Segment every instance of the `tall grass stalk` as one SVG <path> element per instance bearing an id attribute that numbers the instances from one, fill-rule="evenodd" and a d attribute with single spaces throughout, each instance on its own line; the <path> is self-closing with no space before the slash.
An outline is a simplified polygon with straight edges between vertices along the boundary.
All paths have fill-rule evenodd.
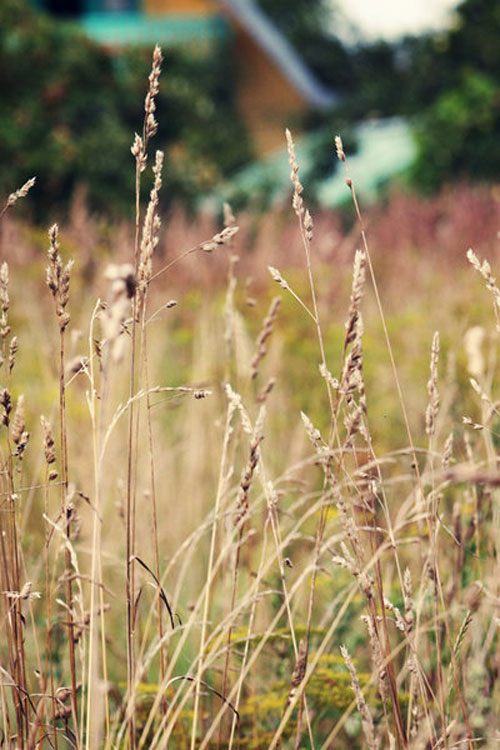
<path id="1" fill-rule="evenodd" d="M 127 653 L 128 675 L 127 680 L 129 692 L 135 690 L 135 580 L 134 576 L 136 503 L 137 440 L 138 422 L 133 401 L 131 401 L 129 416 L 126 511 L 126 590 L 127 612 Z M 140 258 L 140 222 L 141 176 L 146 167 L 149 140 L 156 134 L 158 126 L 155 117 L 156 106 L 155 98 L 158 93 L 162 59 L 161 48 L 157 45 L 154 50 L 152 68 L 149 78 L 149 85 L 145 101 L 145 113 L 142 131 L 142 137 L 136 134 L 132 150 L 136 166 L 135 198 L 136 206 L 134 253 L 134 278 L 138 278 Z M 130 366 L 130 383 L 129 398 L 133 399 L 136 389 L 137 339 L 136 326 L 139 311 L 137 297 L 135 293 L 132 299 L 132 335 Z M 136 742 L 134 702 L 132 699 L 128 718 L 129 730 L 129 750 L 134 750 Z"/>
<path id="2" fill-rule="evenodd" d="M 59 252 L 58 225 L 53 225 L 49 231 L 50 246 L 48 252 L 47 283 L 54 300 L 56 317 L 59 329 L 59 436 L 60 440 L 61 508 L 62 522 L 67 544 L 65 546 L 65 573 L 64 571 L 68 636 L 69 658 L 71 681 L 71 703 L 75 742 L 77 749 L 81 744 L 81 736 L 78 716 L 77 695 L 77 681 L 75 651 L 75 634 L 72 587 L 72 564 L 70 548 L 71 538 L 71 524 L 74 509 L 69 496 L 69 469 L 66 412 L 65 353 L 65 333 L 70 320 L 69 313 L 65 310 L 69 300 L 69 289 L 70 277 L 73 261 L 69 261 L 64 266 Z"/>

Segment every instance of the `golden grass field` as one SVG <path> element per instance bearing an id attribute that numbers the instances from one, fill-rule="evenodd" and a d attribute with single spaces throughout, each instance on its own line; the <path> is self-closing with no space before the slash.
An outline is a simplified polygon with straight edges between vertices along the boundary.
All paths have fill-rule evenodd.
<path id="1" fill-rule="evenodd" d="M 498 200 L 493 190 L 462 187 L 428 200 L 395 192 L 383 206 L 360 210 L 345 160 L 348 211 L 309 213 L 290 134 L 292 206 L 272 209 L 267 216 L 234 216 L 226 205 L 221 226 L 204 216 L 194 221 L 177 212 L 160 223 L 161 152 L 154 153 L 155 105 L 162 55 L 155 49 L 143 130 L 131 146 L 137 172 L 137 225 L 109 226 L 90 216 L 77 198 L 70 216 L 47 233 L 16 219 L 17 200 L 36 200 L 36 185 L 11 194 L 1 215 L 0 524 L 0 746 L 6 748 L 159 749 L 250 748 L 491 749 L 499 744 L 498 702 L 500 571 L 497 360 L 500 296 L 493 270 L 498 260 Z M 155 180 L 147 210 L 140 211 L 140 175 L 154 165 Z M 332 139 L 332 157 L 345 161 L 341 140 Z"/>

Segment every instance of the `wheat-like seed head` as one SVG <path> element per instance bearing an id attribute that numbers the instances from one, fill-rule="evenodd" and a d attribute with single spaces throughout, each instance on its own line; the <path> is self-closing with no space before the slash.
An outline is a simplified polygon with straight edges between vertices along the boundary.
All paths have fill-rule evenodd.
<path id="1" fill-rule="evenodd" d="M 199 247 L 205 252 L 210 253 L 217 249 L 219 247 L 228 244 L 237 233 L 239 230 L 239 226 L 229 226 L 222 229 L 221 232 L 217 233 L 208 241 L 201 243 Z"/>
<path id="2" fill-rule="evenodd" d="M 55 224 L 48 230 L 50 245 L 47 252 L 49 262 L 46 271 L 46 282 L 54 298 L 60 331 L 63 332 L 71 319 L 65 309 L 69 300 L 69 290 L 71 271 L 73 264 L 72 260 L 68 261 L 64 266 L 59 252 L 58 231 L 58 225 Z"/>
<path id="3" fill-rule="evenodd" d="M 384 703 L 386 702 L 389 694 L 389 690 L 387 678 L 387 671 L 384 662 L 378 629 L 375 628 L 372 617 L 367 615 L 362 615 L 360 619 L 366 624 L 369 636 L 371 656 L 374 669 L 377 677 L 379 692 Z"/>
<path id="4" fill-rule="evenodd" d="M 444 447 L 442 459 L 442 465 L 443 469 L 447 469 L 449 466 L 452 458 L 453 450 L 454 436 L 452 431 L 448 436 L 445 442 Z"/>
<path id="5" fill-rule="evenodd" d="M 341 137 L 339 135 L 335 136 L 335 145 L 337 157 L 340 161 L 345 162 L 346 160 Z"/>
<path id="6" fill-rule="evenodd" d="M 290 131 L 286 129 L 287 152 L 288 151 L 290 165 L 292 170 L 290 176 L 290 178 L 294 188 L 292 203 L 294 210 L 298 217 L 301 218 L 304 213 L 304 204 L 302 196 L 303 191 L 303 187 L 299 179 L 299 167 L 296 159 L 295 150 L 293 139 Z M 312 233 L 312 220 L 310 223 L 310 230 Z"/>
<path id="7" fill-rule="evenodd" d="M 437 386 L 438 372 L 439 348 L 439 332 L 436 331 L 433 338 L 430 368 L 431 374 L 427 384 L 429 396 L 429 402 L 426 411 L 426 431 L 427 435 L 432 436 L 435 432 L 435 424 L 440 402 Z"/>
<path id="8" fill-rule="evenodd" d="M 486 259 L 481 262 L 473 250 L 469 249 L 467 253 L 467 258 L 473 267 L 478 271 L 485 281 L 487 289 L 492 293 L 494 308 L 496 319 L 496 324 L 497 330 L 500 330 L 500 290 L 497 285 L 495 277 L 492 274 L 490 264 Z"/>
<path id="9" fill-rule="evenodd" d="M 257 339 L 256 348 L 256 352 L 251 363 L 251 378 L 256 379 L 257 377 L 260 363 L 267 353 L 267 341 L 272 334 L 274 324 L 281 301 L 281 297 L 275 297 L 272 301 L 269 310 Z"/>
<path id="10" fill-rule="evenodd" d="M 52 428 L 50 423 L 42 414 L 40 419 L 44 435 L 44 450 L 45 458 L 47 465 L 54 463 L 56 459 L 55 450 L 55 445 L 52 433 Z"/>
<path id="11" fill-rule="evenodd" d="M 354 262 L 353 273 L 352 287 L 348 317 L 346 324 L 346 334 L 344 346 L 346 347 L 363 334 L 359 331 L 362 326 L 360 310 L 361 302 L 363 296 L 365 283 L 366 255 L 365 251 L 356 250 Z"/>
<path id="12" fill-rule="evenodd" d="M 20 198 L 24 198 L 28 194 L 29 190 L 33 187 L 36 181 L 36 177 L 33 177 L 23 184 L 23 186 L 13 193 L 10 194 L 7 201 L 7 207 L 13 206 Z"/>
<path id="13" fill-rule="evenodd" d="M 1 417 L 1 423 L 8 427 L 10 421 L 10 415 L 12 408 L 12 401 L 10 391 L 6 388 L 2 388 L 0 391 L 0 404 L 3 408 L 3 413 Z"/>
<path id="14" fill-rule="evenodd" d="M 8 323 L 8 312 L 10 303 L 8 289 L 9 277 L 8 264 L 4 261 L 0 267 L 0 308 L 1 312 L 0 319 L 0 337 L 5 340 L 10 332 L 10 327 Z"/>
<path id="15" fill-rule="evenodd" d="M 17 445 L 20 441 L 25 428 L 24 405 L 24 395 L 20 395 L 17 401 L 16 407 L 13 418 L 12 422 L 11 435 L 13 442 Z"/>
<path id="16" fill-rule="evenodd" d="M 150 200 L 146 212 L 143 229 L 140 249 L 137 278 L 139 301 L 143 301 L 146 294 L 147 288 L 152 275 L 152 258 L 155 250 L 159 242 L 159 233 L 161 222 L 156 212 L 159 201 L 159 194 L 162 183 L 162 172 L 164 157 L 164 153 L 159 150 L 156 153 L 155 164 L 153 168 L 154 178 L 154 184 L 150 194 Z"/>
<path id="17" fill-rule="evenodd" d="M 13 336 L 10 342 L 9 347 L 9 360 L 8 358 L 9 373 L 12 373 L 15 363 L 18 350 L 18 341 L 17 336 Z"/>
<path id="18" fill-rule="evenodd" d="M 351 676 L 351 684 L 355 697 L 357 707 L 362 719 L 362 726 L 367 745 L 370 750 L 377 750 L 378 746 L 376 739 L 374 725 L 372 717 L 361 689 L 355 666 L 354 665 L 344 644 L 340 649 L 346 665 Z"/>

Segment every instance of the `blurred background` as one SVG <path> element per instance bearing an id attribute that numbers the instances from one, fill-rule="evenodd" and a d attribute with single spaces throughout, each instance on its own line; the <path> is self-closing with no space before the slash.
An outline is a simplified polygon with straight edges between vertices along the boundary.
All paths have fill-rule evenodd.
<path id="1" fill-rule="evenodd" d="M 164 207 L 177 204 L 191 211 L 217 207 L 228 198 L 236 209 L 253 205 L 263 209 L 287 192 L 288 165 L 284 145 L 284 127 L 289 126 L 298 142 L 298 154 L 310 204 L 335 207 L 348 198 L 332 145 L 334 135 L 341 132 L 358 188 L 369 201 L 385 196 L 396 180 L 401 190 L 431 194 L 450 184 L 478 182 L 493 186 L 500 169 L 500 2 L 496 0 L 429 0 L 416 3 L 387 0 L 142 0 L 2 0 L 0 14 L 0 190 L 5 196 L 33 175 L 38 177 L 36 200 L 24 202 L 34 221 L 46 220 L 47 212 L 65 211 L 76 195 L 93 213 L 115 218 L 131 213 L 134 173 L 130 147 L 134 131 L 141 127 L 145 83 L 154 44 L 160 42 L 165 58 L 158 108 L 159 132 L 154 145 L 167 153 Z"/>

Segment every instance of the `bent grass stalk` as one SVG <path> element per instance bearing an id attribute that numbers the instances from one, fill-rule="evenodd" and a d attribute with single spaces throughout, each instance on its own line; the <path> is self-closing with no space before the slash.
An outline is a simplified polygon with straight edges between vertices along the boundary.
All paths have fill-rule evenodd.
<path id="1" fill-rule="evenodd" d="M 420 494 L 424 496 L 422 481 L 416 450 L 404 397 L 383 307 L 373 266 L 366 233 L 354 185 L 349 173 L 348 164 L 340 137 L 336 136 L 335 141 L 337 156 L 344 164 L 346 173 L 346 183 L 350 191 L 358 222 L 376 301 L 387 349 L 389 356 L 401 410 L 413 460 Z M 456 660 L 453 653 L 453 647 L 444 597 L 438 571 L 436 569 L 436 579 L 437 591 L 442 609 L 447 638 L 451 651 L 451 655 L 456 687 L 459 697 L 462 714 L 467 731 L 467 737 L 469 750 L 473 748 L 472 741 L 473 733 L 470 727 L 468 717 L 457 670 Z M 396 739 L 406 747 L 407 740 L 397 697 L 394 674 L 391 661 L 388 664 L 393 704 L 398 732 Z M 386 654 L 390 654 L 390 648 L 384 606 L 382 612 L 386 643 L 385 642 Z M 447 744 L 447 736 L 445 731 L 443 739 Z M 445 717 L 442 713 L 443 727 L 445 724 Z"/>
<path id="2" fill-rule="evenodd" d="M 188 621 L 184 627 L 183 633 L 171 658 L 166 678 L 167 682 L 171 677 L 172 670 L 182 652 L 191 629 L 196 622 L 195 618 L 201 606 L 206 600 L 207 589 L 211 586 L 227 555 L 232 542 L 230 541 L 220 550 L 217 559 L 213 561 L 211 578 L 207 580 Z M 157 729 L 152 747 L 162 738 L 167 742 L 184 705 L 189 696 L 187 692 L 182 703 L 176 710 L 173 717 L 167 725 L 167 720 L 172 712 L 170 707 Z M 309 509 L 308 513 L 301 517 L 292 528 L 282 543 L 281 556 L 286 547 L 296 535 L 304 522 L 320 508 L 319 501 Z M 265 567 L 259 570 L 259 574 L 247 595 L 247 599 L 253 601 L 257 594 L 262 581 L 272 568 L 275 560 L 274 555 L 266 563 Z M 150 715 L 145 725 L 139 746 L 139 750 L 143 747 L 157 711 L 161 700 L 160 695 L 166 683 L 163 683 L 151 708 Z M 218 637 L 220 641 L 224 636 L 226 625 L 224 620 L 212 634 L 211 639 Z M 287 602 L 285 602 L 280 609 L 273 626 L 268 629 L 266 639 L 272 635 L 272 631 L 281 616 L 286 612 Z M 289 601 L 294 592 L 300 588 L 300 584 L 309 573 L 311 569 L 308 567 L 290 594 Z M 199 663 L 199 655 L 190 667 L 190 673 Z M 235 613 L 229 613 L 225 619 L 229 621 L 238 614 L 239 610 Z M 232 702 L 234 701 L 233 689 L 227 698 Z M 242 674 L 242 680 L 247 675 L 251 665 Z M 208 638 L 205 638 L 205 651 L 208 646 Z M 226 707 L 222 706 L 220 712 L 221 717 Z M 170 706 L 175 705 L 176 697 L 171 701 Z M 217 727 L 219 714 L 214 720 Z M 243 601 L 240 607 L 245 606 Z M 201 625 L 207 620 L 203 619 Z"/>
<path id="3" fill-rule="evenodd" d="M 195 747 L 197 730 L 199 701 L 199 685 L 203 674 L 209 612 L 211 587 L 214 576 L 214 564 L 217 528 L 222 499 L 225 495 L 229 478 L 227 465 L 229 444 L 233 433 L 232 420 L 237 407 L 237 397 L 229 387 L 226 390 L 228 401 L 221 458 L 220 463 L 219 476 L 215 502 L 210 542 L 210 547 L 205 588 L 203 596 L 203 610 L 196 685 L 191 738 L 191 750 Z"/>

